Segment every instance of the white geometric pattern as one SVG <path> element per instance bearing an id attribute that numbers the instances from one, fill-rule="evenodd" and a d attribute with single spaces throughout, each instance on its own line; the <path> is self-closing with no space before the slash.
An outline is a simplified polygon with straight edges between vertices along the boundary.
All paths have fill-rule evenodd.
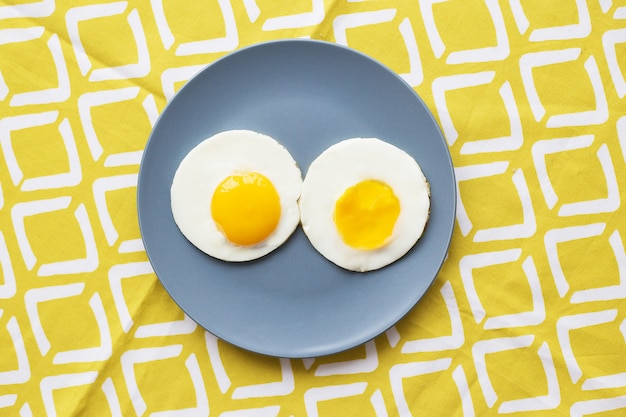
<path id="1" fill-rule="evenodd" d="M 626 395 L 624 396 L 583 401 L 578 402 L 572 405 L 570 412 L 571 417 L 582 417 L 603 412 L 607 412 L 622 409 L 626 409 Z"/>
<path id="2" fill-rule="evenodd" d="M 568 216 L 616 211 L 620 205 L 620 194 L 612 160 L 607 145 L 602 144 L 596 154 L 601 166 L 607 185 L 607 198 L 564 204 L 559 210 L 559 216 Z M 545 156 L 568 151 L 590 147 L 595 139 L 591 134 L 577 137 L 545 140 L 535 142 L 532 149 L 533 158 L 546 203 L 551 210 L 558 200 L 547 171 Z"/>
<path id="3" fill-rule="evenodd" d="M 417 362 L 395 365 L 390 370 L 390 382 L 394 398 L 399 415 L 404 416 L 412 416 L 412 414 L 403 389 L 403 381 L 405 378 L 416 377 L 422 375 L 442 372 L 447 370 L 451 367 L 452 360 L 447 358 L 424 362 Z M 473 404 L 465 374 L 462 367 L 458 365 L 452 373 L 452 378 L 459 392 L 463 413 L 463 417 L 474 417 L 474 411 Z"/>
<path id="4" fill-rule="evenodd" d="M 238 399 L 259 398 L 273 396 L 283 396 L 291 394 L 295 388 L 295 382 L 290 360 L 285 358 L 279 358 L 282 378 L 280 381 L 252 385 L 236 387 L 232 394 L 232 399 Z"/>
<path id="5" fill-rule="evenodd" d="M 563 50 L 535 52 L 521 56 L 519 64 L 525 91 L 536 121 L 541 121 L 546 114 L 546 110 L 539 96 L 533 75 L 533 68 L 554 65 L 577 60 L 581 56 L 582 48 L 572 48 Z M 546 127 L 553 128 L 601 124 L 607 121 L 609 117 L 607 98 L 596 60 L 592 55 L 585 60 L 584 66 L 593 89 L 595 100 L 595 109 L 582 112 L 550 115 L 546 123 Z"/>
<path id="6" fill-rule="evenodd" d="M 140 416 L 144 414 L 148 407 L 143 398 L 138 385 L 137 376 L 134 368 L 136 364 L 140 364 L 147 363 L 175 358 L 181 355 L 183 348 L 181 344 L 159 347 L 146 348 L 126 351 L 121 357 L 122 369 L 128 390 L 131 396 L 131 401 L 136 414 Z M 196 399 L 196 405 L 188 408 L 155 412 L 150 415 L 173 416 L 184 416 L 197 417 L 209 415 L 209 401 L 207 397 L 204 383 L 196 355 L 192 352 L 185 361 L 185 367 L 193 385 Z"/>
<path id="7" fill-rule="evenodd" d="M 83 282 L 64 285 L 31 289 L 24 295 L 26 309 L 41 356 L 46 356 L 50 350 L 51 346 L 43 328 L 38 309 L 40 303 L 53 301 L 81 295 L 85 286 Z M 112 341 L 108 322 L 99 293 L 94 293 L 89 301 L 89 305 L 94 315 L 100 338 L 100 346 L 57 352 L 53 359 L 53 364 L 81 363 L 107 360 L 112 355 Z"/>
<path id="8" fill-rule="evenodd" d="M 348 361 L 322 364 L 317 367 L 314 375 L 319 376 L 344 375 L 366 373 L 375 371 L 378 367 L 378 354 L 374 340 L 365 344 L 365 358 Z"/>
<path id="9" fill-rule="evenodd" d="M 231 381 L 227 374 L 221 359 L 219 349 L 218 338 L 206 331 L 204 336 L 205 344 L 213 373 L 216 379 L 219 388 L 222 394 L 224 394 L 231 388 Z"/>
<path id="10" fill-rule="evenodd" d="M 533 307 L 531 311 L 527 311 L 505 315 L 490 317 L 484 323 L 484 329 L 494 329 L 529 326 L 542 324 L 546 317 L 545 304 L 536 267 L 531 255 L 522 262 L 522 267 L 530 287 Z M 486 313 L 478 294 L 474 282 L 473 273 L 474 269 L 514 262 L 521 258 L 522 249 L 511 249 L 497 252 L 487 252 L 474 255 L 468 255 L 461 259 L 459 266 L 462 278 L 475 321 L 478 325 L 484 320 Z"/>
<path id="11" fill-rule="evenodd" d="M 34 18 L 51 16 L 55 9 L 55 0 L 42 0 L 23 4 L 13 5 L 8 5 L 0 7 L 0 19 L 21 18 Z"/>
<path id="12" fill-rule="evenodd" d="M 12 297 L 16 294 L 16 285 L 15 274 L 12 266 L 11 259 L 6 242 L 6 241 L 2 232 L 0 232 L 0 270 L 2 273 L 3 282 L 0 286 L 0 299 L 8 299 Z"/>
<path id="13" fill-rule="evenodd" d="M 265 21 L 262 28 L 263 31 L 270 31 L 274 30 L 298 28 L 315 25 L 320 23 L 324 20 L 325 14 L 324 0 L 311 0 L 312 6 L 312 10 L 308 12 L 271 18 Z M 251 2 L 254 0 L 248 0 Z"/>
<path id="14" fill-rule="evenodd" d="M 150 71 L 151 65 L 145 32 L 137 9 L 133 9 L 127 16 L 127 20 L 132 32 L 138 53 L 138 58 L 137 62 L 114 67 L 96 69 L 91 72 L 92 64 L 81 40 L 79 29 L 79 23 L 94 19 L 110 17 L 124 13 L 128 5 L 127 1 L 121 1 L 110 3 L 76 7 L 69 10 L 66 15 L 67 30 L 71 41 L 78 65 L 83 76 L 91 71 L 89 78 L 90 82 L 136 78 L 146 76 Z"/>
<path id="15" fill-rule="evenodd" d="M 544 238 L 545 246 L 551 271 L 558 291 L 560 296 L 564 297 L 569 291 L 570 286 L 563 270 L 559 256 L 557 245 L 564 242 L 569 242 L 582 239 L 586 239 L 602 235 L 606 228 L 605 222 L 581 226 L 575 226 L 559 229 L 554 229 L 547 232 Z M 575 303 L 620 299 L 626 298 L 626 255 L 623 242 L 619 231 L 615 230 L 608 239 L 609 244 L 615 257 L 618 268 L 619 280 L 619 284 L 602 287 L 580 290 L 573 293 L 570 302 Z"/>
<path id="16" fill-rule="evenodd" d="M 528 38 L 532 42 L 537 42 L 583 38 L 587 37 L 590 33 L 592 29 L 589 11 L 586 0 L 575 0 L 575 4 L 577 9 L 578 19 L 578 23 L 561 26 L 534 29 Z M 520 0 L 509 0 L 511 8 L 514 12 L 515 21 L 519 30 L 520 34 L 525 34 L 530 26 L 530 22 L 525 14 Z"/>
<path id="17" fill-rule="evenodd" d="M 282 417 L 345 415 L 388 417 L 438 414 L 460 416 L 530 415 L 617 416 L 626 412 L 626 258 L 623 204 L 626 173 L 626 0 L 563 0 L 548 2 L 513 0 L 400 0 L 393 2 L 357 0 L 272 2 L 267 0 L 191 2 L 184 7 L 171 0 L 98 0 L 80 3 L 49 0 L 19 0 L 0 3 L 0 415 L 27 417 L 47 415 Z M 134 202 L 139 168 L 150 131 L 179 88 L 201 70 L 228 53 L 260 41 L 301 38 L 343 44 L 384 63 L 417 92 L 441 128 L 454 165 L 457 184 L 457 222 L 449 252 L 434 283 L 417 306 L 382 335 L 348 351 L 322 358 L 270 358 L 239 350 L 207 332 L 177 307 L 160 285 L 140 239 Z M 433 220 L 441 204 L 433 187 Z"/>
<path id="18" fill-rule="evenodd" d="M 510 53 L 508 36 L 501 9 L 498 0 L 485 0 L 486 5 L 495 30 L 496 39 L 495 42 L 497 45 L 468 50 L 451 52 L 446 59 L 446 64 L 458 64 L 497 61 L 506 59 Z M 426 0 L 419 3 L 429 40 L 434 53 L 437 58 L 441 58 L 446 49 L 435 20 L 433 12 L 433 5 L 439 3 L 450 1 L 451 0 Z"/>
<path id="19" fill-rule="evenodd" d="M 84 94 L 78 100 L 78 105 L 80 117 L 90 150 L 94 161 L 98 161 L 103 154 L 104 150 L 96 133 L 92 118 L 91 111 L 93 107 L 133 100 L 136 99 L 140 91 L 140 87 L 127 87 L 121 89 L 107 90 Z M 105 166 L 136 165 L 141 162 L 142 151 L 128 152 L 108 155 L 104 163 Z M 120 162 L 122 159 L 126 163 Z M 150 116 L 147 110 L 148 117 Z"/>
<path id="20" fill-rule="evenodd" d="M 488 84 L 492 82 L 495 76 L 495 71 L 487 71 L 479 73 L 465 74 L 437 78 L 432 85 L 434 100 L 436 104 L 438 115 L 441 121 L 443 131 L 449 146 L 454 145 L 459 135 L 454 125 L 447 105 L 446 96 L 446 92 L 481 85 Z"/>
<path id="21" fill-rule="evenodd" d="M 617 310 L 607 310 L 601 311 L 585 313 L 569 316 L 564 316 L 559 319 L 557 323 L 557 333 L 559 341 L 568 372 L 572 383 L 577 383 L 583 375 L 583 371 L 580 366 L 574 354 L 570 336 L 571 332 L 580 329 L 597 325 L 614 322 L 617 317 Z M 582 390 L 594 390 L 623 387 L 626 387 L 626 372 L 620 373 L 588 378 L 583 382 Z"/>
<path id="22" fill-rule="evenodd" d="M 87 385 L 94 383 L 99 373 L 95 371 L 72 374 L 63 374 L 51 376 L 48 376 L 42 379 L 40 384 L 41 394 L 47 417 L 48 416 L 55 417 L 58 415 L 54 399 L 54 391 L 69 388 Z"/>
<path id="23" fill-rule="evenodd" d="M 102 384 L 101 388 L 107 400 L 111 413 L 112 417 L 122 417 L 123 415 L 121 410 L 121 406 L 119 400 L 115 387 L 111 378 L 107 378 L 103 384 Z"/>
<path id="24" fill-rule="evenodd" d="M 232 394 L 232 399 L 237 399 L 258 398 L 270 396 L 284 396 L 292 393 L 295 388 L 295 383 L 294 376 L 290 360 L 285 358 L 279 358 L 280 363 L 282 379 L 279 381 L 235 387 Z M 226 393 L 231 387 L 231 381 L 222 362 L 219 350 L 218 339 L 210 333 L 205 332 L 205 342 L 210 361 L 216 377 L 218 385 L 222 393 Z"/>
<path id="25" fill-rule="evenodd" d="M 181 56 L 186 56 L 198 54 L 214 53 L 231 51 L 237 47 L 239 43 L 238 31 L 232 6 L 228 0 L 218 0 L 218 1 L 224 21 L 226 33 L 224 37 L 212 39 L 199 40 L 181 43 L 177 46 L 176 55 Z M 176 40 L 167 21 L 162 0 L 151 0 L 152 8 L 159 33 L 164 48 L 168 50 L 173 46 Z"/>
<path id="26" fill-rule="evenodd" d="M 573 293 L 570 301 L 573 303 L 578 303 L 600 301 L 620 299 L 621 298 L 626 299 L 626 254 L 623 241 L 618 230 L 615 230 L 610 236 L 608 240 L 617 263 L 619 278 L 619 284 L 596 288 L 587 289 L 583 290 L 579 290 Z"/>
<path id="27" fill-rule="evenodd" d="M 136 187 L 138 175 L 134 174 L 128 174 L 119 176 L 100 178 L 94 181 L 92 188 L 99 218 L 104 230 L 105 236 L 109 246 L 113 246 L 119 238 L 119 234 L 114 225 L 107 205 L 106 192 L 128 188 Z M 143 245 L 140 238 L 124 241 L 120 243 L 120 252 L 128 253 L 132 251 L 127 248 L 137 248 L 133 251 L 142 251 Z"/>
<path id="28" fill-rule="evenodd" d="M 610 75 L 618 95 L 622 99 L 626 94 L 626 74 L 626 68 L 621 70 L 617 54 L 617 45 L 620 44 L 626 43 L 626 29 L 608 31 L 603 35 L 602 40 L 606 59 Z M 626 12 L 626 7 L 623 8 Z"/>
<path id="29" fill-rule="evenodd" d="M 544 395 L 520 399 L 505 401 L 501 403 L 498 409 L 498 413 L 511 413 L 555 409 L 560 403 L 561 399 L 558 379 L 551 352 L 547 342 L 543 342 L 537 352 L 547 379 L 548 392 Z M 490 379 L 485 359 L 486 355 L 504 351 L 527 348 L 534 343 L 534 334 L 525 336 L 509 337 L 479 341 L 472 348 L 472 354 L 479 377 L 479 381 L 485 400 L 490 408 L 494 406 L 498 398 Z"/>
<path id="30" fill-rule="evenodd" d="M 40 265 L 37 271 L 37 276 L 48 276 L 64 274 L 76 274 L 95 271 L 99 264 L 99 259 L 95 239 L 86 208 L 84 204 L 80 204 L 74 211 L 74 216 L 80 228 L 85 247 L 86 257 Z M 72 201 L 72 197 L 58 197 L 53 199 L 25 202 L 14 205 L 11 211 L 11 216 L 18 243 L 25 263 L 28 270 L 32 270 L 37 263 L 37 259 L 31 247 L 25 227 L 25 218 L 31 216 L 68 209 Z"/>
<path id="31" fill-rule="evenodd" d="M 458 132 L 454 125 L 447 103 L 446 94 L 449 91 L 489 84 L 495 79 L 495 71 L 487 71 L 478 73 L 457 75 L 437 78 L 432 85 L 434 100 L 446 139 L 450 146 L 454 145 L 459 136 Z M 475 154 L 487 152 L 500 152 L 519 149 L 523 144 L 524 140 L 519 112 L 510 84 L 507 80 L 499 89 L 499 94 L 503 101 L 510 123 L 510 135 L 502 137 L 478 140 L 464 143 L 461 154 Z"/>
<path id="32" fill-rule="evenodd" d="M 626 115 L 618 119 L 616 126 L 617 135 L 622 152 L 623 158 L 626 164 Z"/>
<path id="33" fill-rule="evenodd" d="M 7 394 L 9 395 L 4 395 L 0 396 L 0 408 L 5 408 L 10 407 L 14 405 L 17 399 L 17 395 L 15 394 Z"/>
<path id="34" fill-rule="evenodd" d="M 452 287 L 450 282 L 445 282 L 440 291 L 444 301 L 450 319 L 451 331 L 450 335 L 414 340 L 410 340 L 405 342 L 402 347 L 402 353 L 411 353 L 441 351 L 460 348 L 464 344 L 465 340 L 462 321 L 457 301 Z"/>
<path id="35" fill-rule="evenodd" d="M 522 169 L 517 169 L 512 176 L 512 181 L 519 196 L 522 208 L 523 218 L 523 223 L 478 230 L 475 234 L 473 240 L 476 242 L 484 242 L 498 240 L 512 240 L 530 237 L 534 235 L 536 231 L 536 222 L 535 215 L 529 190 Z M 475 179 L 500 175 L 504 174 L 508 170 L 509 162 L 495 162 L 491 163 L 461 167 L 455 167 L 455 174 L 457 182 L 457 220 L 463 236 L 467 236 L 474 227 L 465 208 L 459 189 L 458 183 Z"/>
<path id="36" fill-rule="evenodd" d="M 19 412 L 20 413 L 20 417 L 33 417 L 32 411 L 30 407 L 29 403 L 24 403 Z M 53 415 L 55 414 L 50 414 Z"/>
<path id="37" fill-rule="evenodd" d="M 0 386 L 5 385 L 21 384 L 27 382 L 31 377 L 31 370 L 28 355 L 25 348 L 21 330 L 16 317 L 11 317 L 6 324 L 6 328 L 9 334 L 15 354 L 17 358 L 17 369 L 0 370 Z M 0 319 L 3 317 L 4 310 L 0 309 Z M 7 402 L 13 397 L 5 397 Z"/>
<path id="38" fill-rule="evenodd" d="M 70 84 L 68 71 L 58 35 L 53 33 L 47 42 L 47 46 L 52 57 L 57 74 L 57 86 L 47 89 L 18 93 L 13 96 L 10 102 L 10 106 L 21 106 L 62 102 L 66 100 L 70 97 Z M 40 38 L 44 35 L 45 27 L 34 27 L 32 28 L 8 29 L 0 30 L 0 45 L 15 43 L 32 41 Z M 5 99 L 10 91 L 0 72 L 0 101 Z M 2 11 L 0 7 L 0 16 Z"/>
<path id="39" fill-rule="evenodd" d="M 12 132 L 16 131 L 56 123 L 59 111 L 47 111 L 47 112 L 9 117 L 0 120 L 0 145 L 3 151 L 12 181 L 15 186 L 21 185 L 21 191 L 31 191 L 45 189 L 69 187 L 77 185 L 82 181 L 82 170 L 74 137 L 68 118 L 63 119 L 57 127 L 63 141 L 69 164 L 69 168 L 67 172 L 44 176 L 24 179 L 24 175 L 14 151 L 11 136 Z"/>
<path id="40" fill-rule="evenodd" d="M 364 26 L 378 24 L 392 21 L 396 17 L 397 9 L 385 9 L 372 12 L 365 12 L 357 14 L 339 15 L 333 22 L 333 32 L 336 42 L 343 45 L 348 45 L 347 34 L 348 29 L 351 29 Z"/>
<path id="41" fill-rule="evenodd" d="M 561 297 L 565 296 L 569 290 L 569 284 L 564 274 L 559 258 L 557 247 L 559 243 L 600 236 L 604 231 L 606 227 L 606 223 L 596 223 L 582 226 L 572 226 L 564 228 L 551 230 L 546 233 L 544 239 L 545 247 L 550 267 L 558 292 Z"/>
<path id="42" fill-rule="evenodd" d="M 359 27 L 389 22 L 395 18 L 397 12 L 396 9 L 386 9 L 373 12 L 366 12 L 343 15 L 338 16 L 333 22 L 333 31 L 336 42 L 343 45 L 348 46 L 347 30 Z M 406 47 L 410 71 L 407 73 L 399 74 L 407 83 L 413 87 L 419 86 L 423 80 L 423 72 L 419 50 L 410 19 L 406 18 L 400 24 L 398 28 Z"/>
<path id="43" fill-rule="evenodd" d="M 166 99 L 169 102 L 176 92 L 175 87 L 175 83 L 189 80 L 196 74 L 206 66 L 202 65 L 194 65 L 180 68 L 170 68 L 164 71 L 161 75 L 161 83 L 163 92 Z"/>
<path id="44" fill-rule="evenodd" d="M 117 310 L 121 325 L 124 332 L 128 333 L 134 325 L 134 321 L 126 303 L 122 287 L 122 280 L 133 278 L 149 274 L 153 276 L 154 272 L 149 262 L 137 262 L 112 266 L 108 274 L 110 286 L 115 306 Z M 188 334 L 193 333 L 197 327 L 197 324 L 185 315 L 182 320 L 161 323 L 145 324 L 137 327 L 135 331 L 135 337 L 142 338 Z M 154 276 L 151 282 L 154 282 Z"/>
<path id="45" fill-rule="evenodd" d="M 364 394 L 368 384 L 365 382 L 358 382 L 344 385 L 335 385 L 316 388 L 312 388 L 306 391 L 304 395 L 304 399 L 307 415 L 309 417 L 319 417 L 318 403 L 335 400 L 347 397 L 356 396 Z"/>
<path id="46" fill-rule="evenodd" d="M 278 417 L 280 410 L 280 406 L 268 406 L 264 407 L 249 409 L 241 409 L 233 411 L 226 411 L 220 414 L 220 417 Z"/>

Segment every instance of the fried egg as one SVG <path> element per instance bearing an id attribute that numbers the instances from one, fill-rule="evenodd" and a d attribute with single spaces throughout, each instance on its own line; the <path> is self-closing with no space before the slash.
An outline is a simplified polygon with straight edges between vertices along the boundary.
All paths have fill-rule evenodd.
<path id="1" fill-rule="evenodd" d="M 269 136 L 249 130 L 232 130 L 219 133 L 201 142 L 184 157 L 175 173 L 170 192 L 173 217 L 182 234 L 196 247 L 209 255 L 222 260 L 236 262 L 253 260 L 268 254 L 286 241 L 299 224 L 299 208 L 297 202 L 301 192 L 302 180 L 301 172 L 296 162 L 286 148 Z"/>
<path id="2" fill-rule="evenodd" d="M 355 138 L 342 141 L 328 148 L 312 162 L 305 177 L 299 202 L 302 228 L 314 248 L 326 258 L 342 268 L 360 272 L 375 270 L 395 262 L 409 251 L 423 234 L 430 213 L 430 192 L 429 185 L 418 163 L 406 152 L 377 138 Z"/>

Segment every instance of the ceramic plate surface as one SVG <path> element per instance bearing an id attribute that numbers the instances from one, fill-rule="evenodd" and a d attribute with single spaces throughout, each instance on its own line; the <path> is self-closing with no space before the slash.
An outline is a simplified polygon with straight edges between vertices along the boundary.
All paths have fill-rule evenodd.
<path id="1" fill-rule="evenodd" d="M 280 357 L 303 358 L 331 354 L 357 346 L 379 335 L 397 322 L 419 301 L 435 279 L 447 253 L 455 221 L 456 189 L 453 167 L 445 141 L 429 110 L 411 88 L 400 77 L 378 62 L 356 51 L 336 44 L 309 40 L 284 40 L 257 44 L 234 52 L 207 66 L 182 87 L 167 105 L 154 127 L 143 154 L 138 181 L 137 202 L 140 227 L 145 248 L 156 274 L 171 297 L 198 324 L 223 340 L 250 351 Z M 170 206 L 170 188 L 174 174 L 181 160 L 196 144 L 218 132 L 233 129 L 250 129 L 272 136 L 284 145 L 298 162 L 304 175 L 311 162 L 330 145 L 350 137 L 376 137 L 394 144 L 412 155 L 420 165 L 431 186 L 431 215 L 423 236 L 408 254 L 393 264 L 380 270 L 362 274 L 345 271 L 323 258 L 310 244 L 300 227 L 283 246 L 259 260 L 243 263 L 222 262 L 205 255 L 185 239 L 174 222 Z"/>

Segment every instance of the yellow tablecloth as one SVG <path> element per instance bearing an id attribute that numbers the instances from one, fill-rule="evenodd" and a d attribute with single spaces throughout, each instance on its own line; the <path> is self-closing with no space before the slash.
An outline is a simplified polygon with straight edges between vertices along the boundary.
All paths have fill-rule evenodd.
<path id="1" fill-rule="evenodd" d="M 626 2 L 622 0 L 427 0 L 417 1 L 301 0 L 286 2 L 259 0 L 178 1 L 172 0 L 104 1 L 0 0 L 0 415 L 5 416 L 466 416 L 518 415 L 543 416 L 626 416 L 626 212 Z M 423 98 L 442 127 L 454 162 L 458 186 L 457 224 L 447 260 L 431 290 L 412 312 L 386 333 L 364 345 L 334 356 L 304 360 L 279 359 L 248 353 L 216 339 L 183 315 L 152 273 L 140 240 L 135 195 L 139 162 L 152 125 L 176 90 L 199 69 L 229 52 L 262 40 L 307 37 L 346 44 L 379 60 L 401 75 Z"/>

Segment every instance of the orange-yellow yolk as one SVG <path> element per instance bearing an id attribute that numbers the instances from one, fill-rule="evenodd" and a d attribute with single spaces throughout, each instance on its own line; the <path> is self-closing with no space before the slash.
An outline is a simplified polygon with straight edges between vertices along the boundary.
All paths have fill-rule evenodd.
<path id="1" fill-rule="evenodd" d="M 379 248 L 387 244 L 400 212 L 400 203 L 393 191 L 387 184 L 374 180 L 365 180 L 347 189 L 337 201 L 335 206 L 334 219 L 339 234 L 345 243 L 352 248 L 364 250 L 371 250 Z"/>
<path id="2" fill-rule="evenodd" d="M 281 213 L 280 198 L 272 182 L 260 173 L 251 172 L 242 174 L 232 175 L 223 180 L 216 189 L 212 197 L 211 212 L 213 218 L 219 229 L 231 243 L 243 246 L 249 246 L 257 244 L 266 239 L 275 229 L 279 221 Z"/>

